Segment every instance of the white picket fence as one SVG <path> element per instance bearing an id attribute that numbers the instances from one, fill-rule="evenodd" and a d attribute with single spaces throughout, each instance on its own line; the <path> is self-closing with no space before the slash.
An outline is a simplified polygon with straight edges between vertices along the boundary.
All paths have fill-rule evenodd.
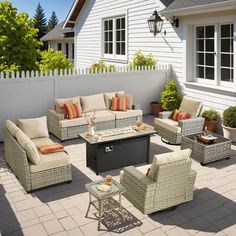
<path id="1" fill-rule="evenodd" d="M 11 72 L 0 72 L 0 79 L 8 79 L 29 78 L 42 78 L 58 76 L 64 77 L 69 76 L 88 75 L 106 74 L 119 73 L 135 72 L 144 71 L 154 71 L 152 70 L 161 71 L 165 70 L 168 71 L 170 70 L 170 65 L 168 64 L 158 64 L 154 67 L 155 66 L 143 66 L 133 67 L 133 68 L 129 66 L 118 66 L 114 68 L 113 68 L 109 71 L 108 72 L 106 68 L 101 69 L 103 70 L 99 70 L 96 68 L 93 72 L 90 68 L 68 69 L 64 69 L 57 70 L 57 69 L 53 71 L 52 70 L 48 71 L 33 71 L 35 70 L 29 71 L 20 71 L 9 73 Z"/>

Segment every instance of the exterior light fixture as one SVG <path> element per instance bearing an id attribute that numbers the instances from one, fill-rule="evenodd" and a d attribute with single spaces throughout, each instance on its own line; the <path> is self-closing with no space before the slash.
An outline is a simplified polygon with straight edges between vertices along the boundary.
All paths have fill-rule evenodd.
<path id="1" fill-rule="evenodd" d="M 163 24 L 163 20 L 159 15 L 156 10 L 155 10 L 153 14 L 151 15 L 147 21 L 148 21 L 149 28 L 150 32 L 154 34 L 155 37 L 158 33 L 160 33 L 161 32 Z"/>

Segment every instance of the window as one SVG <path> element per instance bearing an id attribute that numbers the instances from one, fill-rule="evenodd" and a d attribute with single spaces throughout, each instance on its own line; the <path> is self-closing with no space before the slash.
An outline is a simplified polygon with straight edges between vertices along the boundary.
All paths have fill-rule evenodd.
<path id="1" fill-rule="evenodd" d="M 66 43 L 66 57 L 69 58 L 69 45 L 70 44 Z"/>
<path id="2" fill-rule="evenodd" d="M 197 26 L 195 34 L 196 34 L 195 47 L 196 45 L 196 76 L 198 80 L 203 81 L 211 81 L 216 82 L 217 85 L 220 85 L 225 82 L 233 82 L 233 56 L 234 52 L 233 43 L 233 24 L 215 24 L 213 25 Z"/>
<path id="3" fill-rule="evenodd" d="M 124 59 L 126 55 L 126 20 L 125 16 L 121 16 L 123 17 L 116 17 L 103 20 L 103 56 L 110 58 L 119 59 Z"/>
<path id="4" fill-rule="evenodd" d="M 57 48 L 58 51 L 61 51 L 62 49 L 62 44 L 60 43 L 58 43 Z"/>

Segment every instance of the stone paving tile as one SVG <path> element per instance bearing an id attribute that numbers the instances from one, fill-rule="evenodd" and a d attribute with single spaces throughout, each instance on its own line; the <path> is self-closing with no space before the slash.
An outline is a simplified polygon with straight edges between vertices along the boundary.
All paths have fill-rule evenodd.
<path id="1" fill-rule="evenodd" d="M 43 223 L 43 227 L 44 226 L 46 230 L 49 235 L 57 233 L 64 230 L 62 226 L 57 219 L 53 219 Z"/>
<path id="2" fill-rule="evenodd" d="M 6 168 L 5 164 L 2 160 L 3 154 L 3 145 L 0 143 L 0 230 L 3 235 L 9 236 L 32 235 L 54 235 L 61 236 L 68 235 L 72 236 L 109 235 L 117 235 L 117 233 L 110 232 L 102 225 L 102 231 L 97 232 L 97 219 L 84 218 L 88 205 L 88 194 L 84 187 L 85 184 L 104 177 L 109 173 L 118 181 L 120 169 L 104 172 L 97 176 L 93 171 L 86 167 L 86 149 L 83 140 L 70 140 L 63 143 L 71 158 L 73 166 L 73 182 L 70 184 L 63 184 L 36 191 L 31 194 L 27 194 L 13 174 Z M 122 196 L 122 203 L 125 208 L 142 222 L 142 226 L 131 229 L 120 234 L 123 235 L 134 236 L 145 235 L 149 236 L 156 235 L 160 236 L 175 235 L 217 235 L 221 236 L 228 235 L 236 236 L 236 183 L 235 179 L 236 167 L 236 145 L 232 145 L 232 159 L 215 162 L 203 167 L 196 161 L 192 159 L 192 169 L 197 170 L 197 175 L 193 201 L 180 205 L 173 211 L 156 213 L 149 215 L 144 215 L 138 210 L 126 199 Z M 158 135 L 151 137 L 150 158 L 150 163 L 153 155 L 174 150 L 179 150 L 180 146 L 173 146 L 162 143 L 159 136 Z M 145 116 L 144 120 L 152 125 L 153 120 L 153 116 Z M 91 208 L 89 216 L 94 217 L 95 210 Z M 57 142 L 57 138 L 53 138 Z"/>

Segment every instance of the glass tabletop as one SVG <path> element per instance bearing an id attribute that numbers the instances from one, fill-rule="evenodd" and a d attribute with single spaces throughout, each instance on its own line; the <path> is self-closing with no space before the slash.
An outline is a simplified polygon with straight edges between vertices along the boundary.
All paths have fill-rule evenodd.
<path id="1" fill-rule="evenodd" d="M 86 135 L 88 134 L 84 133 L 79 134 L 80 137 L 91 144 L 102 143 L 104 142 L 116 140 L 123 139 L 131 137 L 136 137 L 146 135 L 151 135 L 156 133 L 156 132 L 152 126 L 148 125 L 143 123 L 143 124 L 141 127 L 131 126 L 119 128 L 110 129 L 106 130 L 98 131 L 92 136 Z"/>
<path id="2" fill-rule="evenodd" d="M 206 133 L 204 132 L 192 135 L 186 136 L 186 138 L 193 140 L 193 141 L 199 143 L 199 144 L 210 145 L 208 146 L 212 145 L 226 142 L 230 142 L 230 140 L 218 134 L 207 131 Z M 209 135 L 216 138 L 216 139 L 211 142 L 207 143 L 203 141 L 198 137 L 201 135 Z"/>
<path id="3" fill-rule="evenodd" d="M 110 184 L 109 186 L 111 187 L 110 190 L 104 192 L 97 189 L 97 186 L 104 184 L 105 186 L 105 179 L 101 179 L 101 180 L 96 181 L 86 184 L 85 187 L 90 194 L 91 194 L 98 199 L 102 199 L 111 197 L 116 195 L 125 191 L 124 187 L 115 180 L 113 178 L 111 186 Z"/>

